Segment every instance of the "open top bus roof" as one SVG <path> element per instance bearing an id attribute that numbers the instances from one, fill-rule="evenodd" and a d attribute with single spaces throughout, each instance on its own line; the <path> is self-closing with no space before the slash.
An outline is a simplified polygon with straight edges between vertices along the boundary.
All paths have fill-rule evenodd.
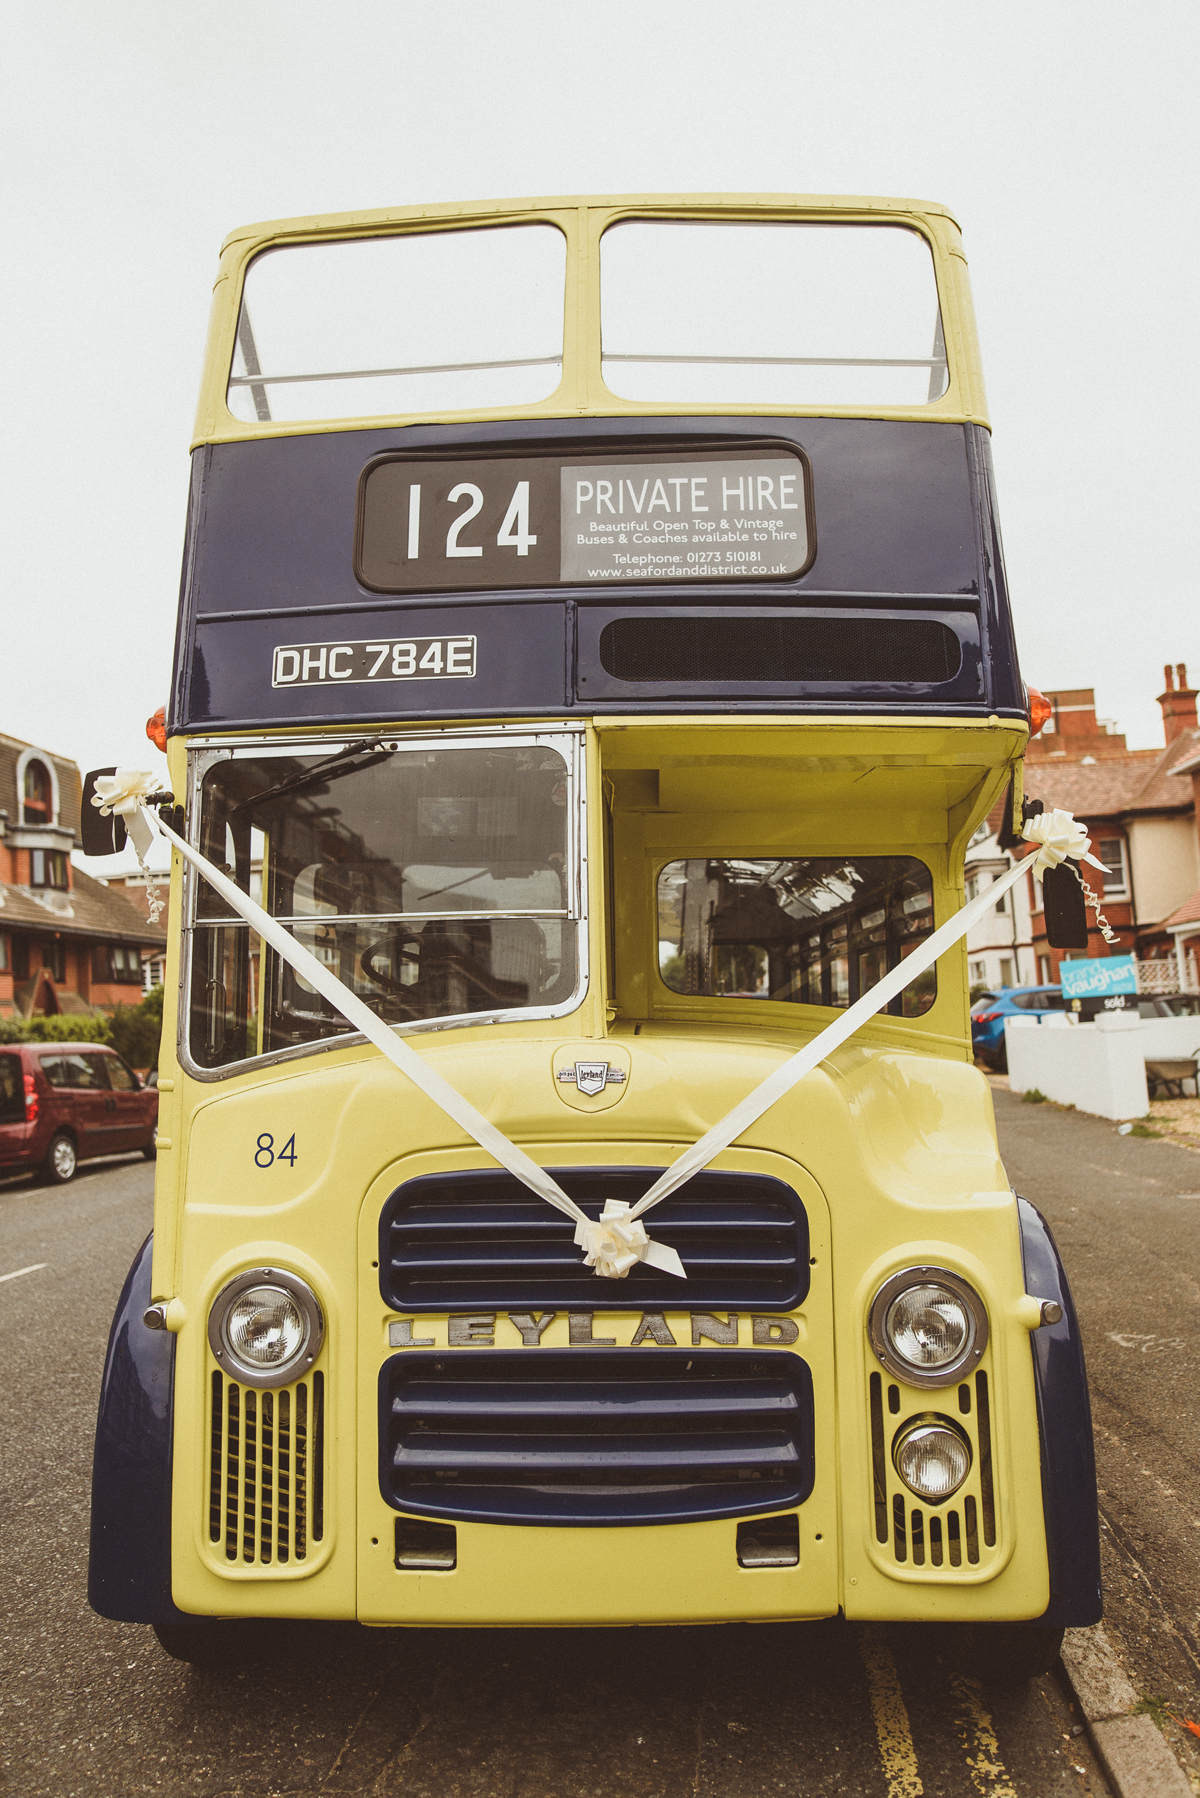
<path id="1" fill-rule="evenodd" d="M 243 227 L 226 238 L 214 300 L 195 435 L 196 445 L 364 428 L 368 425 L 577 417 L 814 416 L 986 424 L 986 405 L 959 227 L 944 206 L 905 199 L 782 195 L 637 195 L 464 203 L 323 215 Z"/>

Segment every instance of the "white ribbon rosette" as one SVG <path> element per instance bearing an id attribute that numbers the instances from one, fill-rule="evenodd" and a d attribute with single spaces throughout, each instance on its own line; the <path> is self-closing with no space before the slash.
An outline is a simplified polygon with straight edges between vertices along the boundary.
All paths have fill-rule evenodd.
<path id="1" fill-rule="evenodd" d="M 143 809 L 150 796 L 159 789 L 160 781 L 145 771 L 119 768 L 112 774 L 97 777 L 91 802 L 103 816 L 117 815 L 122 819 L 141 863 L 153 842 L 153 831 Z"/>
<path id="2" fill-rule="evenodd" d="M 1033 860 L 1033 871 L 1039 879 L 1043 871 L 1059 866 L 1068 859 L 1085 862 L 1103 873 L 1107 871 L 1102 863 L 1090 854 L 1091 842 L 1085 825 L 1075 819 L 1070 811 L 1058 808 L 1033 817 L 1026 822 L 1022 832 L 1023 838 L 1040 846 Z"/>
<path id="3" fill-rule="evenodd" d="M 609 1198 L 598 1221 L 589 1220 L 577 1224 L 574 1237 L 576 1244 L 585 1250 L 584 1260 L 600 1277 L 625 1278 L 633 1267 L 641 1261 L 661 1271 L 687 1278 L 677 1250 L 649 1239 L 644 1224 L 632 1216 L 630 1204 Z"/>

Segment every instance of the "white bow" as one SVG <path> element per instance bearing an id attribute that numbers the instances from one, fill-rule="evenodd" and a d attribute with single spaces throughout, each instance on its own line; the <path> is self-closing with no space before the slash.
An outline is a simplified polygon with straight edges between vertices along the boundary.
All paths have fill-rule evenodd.
<path id="1" fill-rule="evenodd" d="M 139 859 L 142 863 L 153 841 L 153 833 L 143 811 L 144 805 L 160 784 L 153 775 L 141 770 L 118 768 L 113 774 L 97 776 L 91 802 L 103 816 L 117 815 L 122 818 Z"/>
<path id="2" fill-rule="evenodd" d="M 1044 871 L 1059 866 L 1068 858 L 1078 861 L 1085 861 L 1102 872 L 1107 872 L 1103 864 L 1089 853 L 1091 845 L 1086 826 L 1075 819 L 1070 811 L 1057 808 L 1033 817 L 1024 825 L 1022 834 L 1025 839 L 1040 845 L 1033 861 L 1033 871 L 1039 879 Z"/>
<path id="3" fill-rule="evenodd" d="M 686 1277 L 680 1257 L 675 1249 L 649 1239 L 643 1223 L 632 1217 L 629 1203 L 608 1198 L 598 1221 L 588 1220 L 576 1225 L 574 1241 L 585 1250 L 585 1264 L 595 1269 L 598 1276 L 623 1279 L 640 1260 L 659 1270 Z"/>

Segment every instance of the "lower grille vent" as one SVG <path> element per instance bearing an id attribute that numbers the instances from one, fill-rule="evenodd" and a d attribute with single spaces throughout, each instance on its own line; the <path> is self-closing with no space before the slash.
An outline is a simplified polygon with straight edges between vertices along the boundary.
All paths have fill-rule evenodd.
<path id="1" fill-rule="evenodd" d="M 794 1506 L 806 1499 L 813 1485 L 813 1390 L 808 1364 L 789 1352 L 762 1355 L 733 1350 L 544 1350 L 407 1354 L 385 1362 L 380 1381 L 381 1489 L 396 1509 L 439 1516 L 525 1524 L 636 1524 L 739 1515 Z"/>
<path id="2" fill-rule="evenodd" d="M 312 1547 L 321 1542 L 324 1533 L 323 1500 L 324 1375 L 319 1372 L 289 1387 L 266 1392 L 240 1386 L 215 1370 L 212 1375 L 210 1434 L 211 1451 L 208 1514 L 208 1537 L 228 1563 L 283 1566 L 304 1562 Z"/>
<path id="3" fill-rule="evenodd" d="M 961 646 L 956 633 L 941 621 L 925 619 L 745 618 L 634 617 L 614 620 L 600 634 L 600 661 L 607 674 L 625 681 L 682 684 L 768 683 L 774 686 L 810 683 L 847 685 L 893 683 L 936 685 L 955 679 L 962 664 Z"/>

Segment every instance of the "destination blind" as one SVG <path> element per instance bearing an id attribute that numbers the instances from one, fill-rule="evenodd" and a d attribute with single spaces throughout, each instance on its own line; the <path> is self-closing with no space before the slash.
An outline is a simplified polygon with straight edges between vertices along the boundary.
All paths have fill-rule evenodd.
<path id="1" fill-rule="evenodd" d="M 808 463 L 792 449 L 772 445 L 663 459 L 644 454 L 598 459 L 570 455 L 422 460 L 389 456 L 368 466 L 360 485 L 355 574 L 366 587 L 384 592 L 598 584 L 700 582 L 707 584 L 794 577 L 805 570 L 814 552 Z"/>

